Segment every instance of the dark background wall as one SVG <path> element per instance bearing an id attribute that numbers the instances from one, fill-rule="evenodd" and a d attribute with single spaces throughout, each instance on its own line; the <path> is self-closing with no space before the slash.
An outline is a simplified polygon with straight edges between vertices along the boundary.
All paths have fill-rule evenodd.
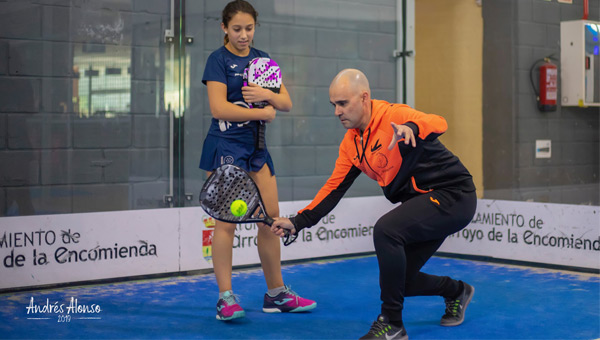
<path id="1" fill-rule="evenodd" d="M 533 0 L 484 0 L 482 8 L 484 27 L 483 62 L 483 149 L 484 197 L 512 200 L 598 205 L 600 201 L 599 170 L 599 130 L 600 109 L 596 107 L 584 108 L 559 106 L 555 112 L 541 112 L 537 109 L 534 92 L 530 84 L 529 75 L 530 68 L 537 60 L 550 55 L 557 59 L 560 75 L 560 21 L 579 20 L 583 17 L 583 0 L 574 0 L 572 4 L 563 4 L 555 1 Z M 535 142 L 538 138 L 552 140 L 552 157 L 548 159 L 535 159 Z M 589 0 L 589 20 L 600 21 L 600 0 Z"/>
<path id="2" fill-rule="evenodd" d="M 173 173 L 175 194 L 191 193 L 195 198 L 177 202 L 180 206 L 197 204 L 197 194 L 206 175 L 198 167 L 202 144 L 211 116 L 201 79 L 207 55 L 222 44 L 223 34 L 220 28 L 220 12 L 228 1 L 218 0 L 175 1 L 176 46 L 164 42 L 164 32 L 170 26 L 171 0 L 0 0 L 0 179 L 0 216 L 118 210 L 167 207 L 163 199 L 169 192 L 170 165 L 169 152 L 170 125 L 168 111 L 172 110 L 176 117 L 173 128 L 174 152 Z M 395 100 L 395 60 L 392 56 L 396 38 L 395 0 L 304 1 L 257 0 L 252 2 L 258 11 L 260 24 L 255 35 L 255 46 L 270 53 L 284 69 L 284 81 L 292 96 L 295 108 L 289 113 L 281 113 L 268 130 L 268 143 L 275 162 L 281 200 L 310 199 L 330 174 L 337 155 L 337 146 L 345 131 L 332 116 L 327 93 L 329 83 L 338 70 L 349 67 L 361 68 L 368 75 L 376 98 Z M 85 58 L 106 64 L 95 69 L 99 78 L 108 79 L 103 69 L 119 61 L 129 77 L 130 105 L 125 112 L 82 114 L 80 87 L 74 83 L 84 81 L 86 69 L 74 69 Z M 377 195 L 382 192 L 376 185 L 365 177 L 359 179 L 349 196 Z M 179 45 L 179 13 L 182 19 L 182 36 L 194 37 L 194 43 Z"/>
<path id="3" fill-rule="evenodd" d="M 205 176 L 197 167 L 202 143 L 210 118 L 205 88 L 200 81 L 207 55 L 223 43 L 218 19 L 226 0 L 186 1 L 183 10 L 185 35 L 194 37 L 194 43 L 171 52 L 171 45 L 164 42 L 164 31 L 169 26 L 170 1 L 164 0 L 0 0 L 0 215 L 19 215 L 136 209 L 166 207 L 162 197 L 169 192 L 169 105 L 175 92 L 181 99 L 177 114 L 185 118 L 175 121 L 176 155 L 175 186 L 196 195 Z M 529 80 L 529 67 L 537 60 L 552 53 L 560 57 L 560 21 L 580 19 L 583 13 L 583 0 L 575 0 L 570 4 L 539 0 L 484 0 L 481 5 L 484 25 L 483 58 L 483 166 L 485 198 L 599 205 L 599 108 L 560 108 L 555 112 L 538 112 Z M 268 142 L 275 161 L 281 201 L 311 199 L 331 172 L 344 130 L 333 117 L 327 95 L 328 84 L 337 71 L 350 66 L 364 70 L 372 83 L 374 97 L 395 101 L 395 59 L 390 56 L 396 40 L 396 0 L 254 0 L 261 24 L 256 33 L 256 47 L 267 51 L 283 66 L 284 78 L 295 106 L 291 113 L 281 113 L 268 130 Z M 108 64 L 125 59 L 131 105 L 125 113 L 83 116 L 76 106 L 76 82 L 85 71 L 73 69 L 79 57 L 105 47 Z M 379 195 L 381 191 L 374 182 L 361 175 L 349 196 Z M 535 139 L 552 139 L 552 159 L 535 159 L 534 152 Z M 590 20 L 600 20 L 599 0 L 590 0 Z M 180 205 L 195 205 L 195 199 Z"/>
<path id="4" fill-rule="evenodd" d="M 164 45 L 161 40 L 168 11 L 168 1 L 23 0 L 0 2 L 0 216 L 152 208 L 164 206 L 161 199 L 167 191 L 168 167 L 168 122 L 164 104 L 156 90 L 164 87 L 164 61 Z M 99 112 L 83 116 L 75 103 L 79 92 L 76 82 L 83 81 L 84 70 L 75 70 L 75 60 L 87 57 L 105 61 L 107 67 L 123 59 L 127 62 L 119 69 L 130 78 L 127 85 L 131 103 L 126 112 L 109 115 Z"/>
<path id="5" fill-rule="evenodd" d="M 280 201 L 311 200 L 331 173 L 338 154 L 338 147 L 345 130 L 334 117 L 328 94 L 329 84 L 337 72 L 345 68 L 360 68 L 369 78 L 374 98 L 395 101 L 396 92 L 396 59 L 391 56 L 396 44 L 396 0 L 299 0 L 291 1 L 269 0 L 251 1 L 259 13 L 259 24 L 255 36 L 255 47 L 267 52 L 281 65 L 284 82 L 290 93 L 294 108 L 288 113 L 280 112 L 275 120 L 267 127 L 267 145 L 275 163 Z M 193 66 L 190 76 L 189 112 L 186 116 L 186 165 L 186 188 L 200 188 L 205 175 L 197 171 L 201 152 L 200 148 L 211 119 L 205 86 L 200 82 L 205 61 L 209 54 L 223 45 L 223 33 L 220 28 L 221 12 L 228 0 L 206 1 L 203 8 L 189 1 L 186 10 L 186 33 L 203 38 L 201 45 L 195 44 L 188 49 Z M 348 196 L 381 195 L 381 190 L 376 183 L 362 174 L 350 190 Z M 203 122 L 197 122 L 202 116 Z"/>

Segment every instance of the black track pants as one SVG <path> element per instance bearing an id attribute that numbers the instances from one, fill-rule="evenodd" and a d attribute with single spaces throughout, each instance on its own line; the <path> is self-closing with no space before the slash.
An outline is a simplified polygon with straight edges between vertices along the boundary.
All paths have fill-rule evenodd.
<path id="1" fill-rule="evenodd" d="M 380 218 L 374 226 L 374 243 L 379 265 L 382 308 L 381 312 L 392 321 L 401 321 L 404 297 L 409 296 L 438 295 L 448 297 L 453 297 L 459 293 L 459 282 L 446 276 L 436 276 L 427 274 L 420 271 L 423 266 L 441 245 L 446 237 L 462 229 L 469 224 L 475 212 L 477 201 L 476 192 L 465 192 L 459 189 L 450 188 L 434 190 L 406 201 Z"/>

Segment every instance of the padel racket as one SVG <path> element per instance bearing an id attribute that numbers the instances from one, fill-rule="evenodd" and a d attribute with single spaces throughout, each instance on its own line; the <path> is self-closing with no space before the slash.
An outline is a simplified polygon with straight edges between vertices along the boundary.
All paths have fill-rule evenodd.
<path id="1" fill-rule="evenodd" d="M 264 57 L 259 57 L 251 60 L 248 64 L 243 73 L 243 85 L 247 87 L 249 83 L 253 83 L 270 90 L 276 93 L 280 92 L 282 81 L 281 71 L 279 65 L 272 59 Z M 250 108 L 261 108 L 270 104 L 264 100 L 263 102 L 249 103 Z"/>
<path id="2" fill-rule="evenodd" d="M 259 191 L 257 186 L 248 173 L 243 169 L 235 165 L 229 164 L 223 164 L 211 174 L 202 187 L 199 198 L 201 207 L 212 217 L 223 222 L 234 223 L 253 223 L 260 222 L 271 226 L 274 221 L 267 213 Z M 246 212 L 239 216 L 234 215 L 231 210 L 231 204 L 237 200 L 241 200 L 245 202 L 247 206 Z M 284 241 L 284 245 L 288 245 L 294 242 L 298 234 L 293 235 L 287 230 L 285 230 L 286 234 Z"/>
<path id="3" fill-rule="evenodd" d="M 248 64 L 243 73 L 243 85 L 248 87 L 248 83 L 253 83 L 270 90 L 276 93 L 280 92 L 282 81 L 282 77 L 280 68 L 274 60 L 264 57 L 259 57 L 251 60 Z M 261 121 L 258 129 L 257 144 L 257 149 L 265 149 L 265 123 Z M 262 108 L 270 103 L 263 101 L 262 102 L 248 103 L 251 108 Z"/>

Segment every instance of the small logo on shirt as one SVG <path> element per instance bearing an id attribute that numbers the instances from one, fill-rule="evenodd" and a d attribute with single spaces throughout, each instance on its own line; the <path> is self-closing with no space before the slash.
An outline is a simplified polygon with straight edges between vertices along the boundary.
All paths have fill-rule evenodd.
<path id="1" fill-rule="evenodd" d="M 377 166 L 377 167 L 382 169 L 387 167 L 387 166 L 389 162 L 387 157 L 382 153 L 377 153 L 375 157 L 375 163 Z"/>
<path id="2" fill-rule="evenodd" d="M 237 64 L 233 64 L 229 67 L 232 69 L 235 69 L 238 65 Z"/>
<path id="3" fill-rule="evenodd" d="M 379 138 L 371 148 L 371 152 L 373 153 L 380 149 L 382 146 L 379 142 Z"/>
<path id="4" fill-rule="evenodd" d="M 233 164 L 234 162 L 234 157 L 230 155 L 226 155 L 228 156 L 221 157 L 221 164 Z"/>
<path id="5" fill-rule="evenodd" d="M 429 197 L 431 201 L 431 202 L 436 203 L 439 207 L 440 203 L 437 199 L 432 198 L 434 197 Z"/>

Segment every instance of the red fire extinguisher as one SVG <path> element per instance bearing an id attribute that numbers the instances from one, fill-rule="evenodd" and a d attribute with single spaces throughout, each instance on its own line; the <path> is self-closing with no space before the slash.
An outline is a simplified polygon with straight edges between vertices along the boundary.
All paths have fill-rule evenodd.
<path id="1" fill-rule="evenodd" d="M 543 64 L 539 68 L 539 93 L 536 93 L 536 97 L 538 109 L 545 112 L 555 111 L 557 107 L 558 73 L 557 66 L 552 63 L 549 58 L 545 58 L 540 60 L 533 65 L 532 70 L 538 63 L 543 61 Z M 535 92 L 535 85 L 534 90 Z"/>

